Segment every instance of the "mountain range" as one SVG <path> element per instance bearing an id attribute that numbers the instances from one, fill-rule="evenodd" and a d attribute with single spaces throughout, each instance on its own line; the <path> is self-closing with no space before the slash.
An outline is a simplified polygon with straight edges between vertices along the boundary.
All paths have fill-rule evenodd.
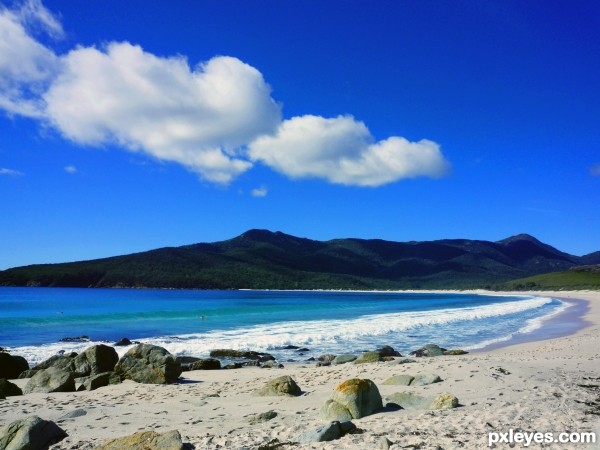
<path id="1" fill-rule="evenodd" d="M 41 264 L 13 268 L 0 272 L 0 286 L 104 287 L 226 289 L 401 289 L 494 287 L 511 280 L 550 272 L 565 271 L 580 265 L 600 264 L 600 251 L 579 257 L 567 254 L 528 235 L 522 234 L 495 242 L 478 240 L 456 239 L 416 242 L 395 242 L 376 239 L 338 239 L 319 241 L 301 238 L 278 232 L 254 229 L 230 240 L 164 248 L 132 254 L 86 261 L 55 264 Z"/>

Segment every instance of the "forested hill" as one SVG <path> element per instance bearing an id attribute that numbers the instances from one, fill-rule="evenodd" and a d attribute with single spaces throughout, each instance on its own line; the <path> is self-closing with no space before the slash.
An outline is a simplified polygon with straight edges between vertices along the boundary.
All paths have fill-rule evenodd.
<path id="1" fill-rule="evenodd" d="M 381 240 L 347 239 L 317 241 L 265 230 L 251 230 L 235 238 L 221 242 L 196 244 L 173 248 L 164 248 L 133 254 L 80 262 L 35 265 L 13 268 L 0 272 L 0 286 L 123 287 L 189 288 L 210 289 L 364 289 L 492 287 L 507 281 L 549 272 L 564 271 L 581 264 L 600 264 L 600 252 L 580 257 L 564 253 L 528 235 L 520 235 L 496 242 L 460 239 L 414 242 L 394 242 Z"/>

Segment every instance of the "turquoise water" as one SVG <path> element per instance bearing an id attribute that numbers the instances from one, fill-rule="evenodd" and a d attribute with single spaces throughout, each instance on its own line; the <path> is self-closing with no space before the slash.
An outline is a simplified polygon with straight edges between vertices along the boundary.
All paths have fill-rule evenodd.
<path id="1" fill-rule="evenodd" d="M 31 288 L 0 288 L 0 346 L 5 347 L 35 363 L 61 350 L 79 350 L 95 342 L 113 342 L 123 337 L 164 346 L 174 354 L 204 356 L 213 348 L 251 349 L 270 352 L 284 360 L 302 360 L 295 352 L 280 349 L 287 344 L 311 348 L 304 358 L 327 352 L 335 353 L 365 350 L 384 344 L 391 345 L 402 352 L 407 352 L 432 341 L 448 348 L 476 348 L 532 331 L 541 326 L 542 320 L 565 309 L 567 305 L 560 300 L 547 297 L 373 292 L 226 291 Z M 61 342 L 64 337 L 89 336 L 90 342 L 81 343 Z"/>

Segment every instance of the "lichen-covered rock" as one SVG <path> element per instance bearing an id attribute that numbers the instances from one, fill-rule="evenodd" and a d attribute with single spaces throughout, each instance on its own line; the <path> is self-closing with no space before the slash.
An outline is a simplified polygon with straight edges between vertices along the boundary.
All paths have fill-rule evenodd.
<path id="1" fill-rule="evenodd" d="M 457 397 L 449 393 L 442 393 L 435 397 L 435 398 L 431 404 L 431 409 L 450 409 L 458 407 L 459 402 Z"/>
<path id="2" fill-rule="evenodd" d="M 345 409 L 352 419 L 357 419 L 369 415 L 377 411 L 383 407 L 381 396 L 377 387 L 371 380 L 365 379 L 349 379 L 337 385 L 334 389 L 331 400 L 327 402 L 321 410 L 321 415 L 328 420 L 336 420 L 343 421 L 348 420 Z"/>
<path id="3" fill-rule="evenodd" d="M 75 392 L 75 387 L 74 374 L 70 371 L 54 367 L 48 367 L 50 368 L 40 370 L 31 378 L 29 380 L 23 390 L 23 394 L 36 393 L 69 392 Z"/>
<path id="4" fill-rule="evenodd" d="M 67 436 L 66 432 L 53 422 L 44 420 L 37 416 L 33 416 L 28 418 L 15 421 L 0 428 L 0 449 L 13 450 L 41 450 L 46 449 L 51 445 L 60 441 Z"/>
<path id="5" fill-rule="evenodd" d="M 389 378 L 385 380 L 383 384 L 388 385 L 399 385 L 406 386 L 410 385 L 413 380 L 416 379 L 412 376 L 407 374 L 403 374 L 401 375 L 397 375 L 390 377 Z"/>
<path id="6" fill-rule="evenodd" d="M 15 384 L 5 379 L 0 379 L 0 397 L 19 396 L 23 394 L 22 390 Z"/>
<path id="7" fill-rule="evenodd" d="M 179 432 L 175 430 L 160 434 L 154 431 L 146 431 L 138 432 L 132 435 L 120 438 L 109 440 L 94 450 L 183 450 L 184 446 Z"/>
<path id="8" fill-rule="evenodd" d="M 74 358 L 78 355 L 76 353 L 72 353 L 68 355 L 55 355 L 47 359 L 36 365 L 34 369 L 37 371 L 44 370 L 52 367 L 65 370 L 72 372 L 75 372 L 75 368 L 73 362 Z M 83 376 L 86 374 L 82 374 L 78 376 Z"/>
<path id="9" fill-rule="evenodd" d="M 300 388 L 290 376 L 285 375 L 274 379 L 267 382 L 261 389 L 257 390 L 254 394 L 258 396 L 299 396 L 302 392 Z"/>
<path id="10" fill-rule="evenodd" d="M 29 366 L 27 362 L 23 357 L 10 355 L 9 353 L 4 352 L 0 352 L 0 378 L 9 379 L 14 379 L 18 378 L 21 373 L 29 369 Z"/>
<path id="11" fill-rule="evenodd" d="M 371 363 L 378 362 L 383 360 L 382 356 L 377 352 L 373 351 L 375 352 L 366 352 L 360 355 L 354 360 L 354 364 L 358 364 Z"/>
<path id="12" fill-rule="evenodd" d="M 103 344 L 99 344 L 90 347 L 75 357 L 73 361 L 74 372 L 78 374 L 89 375 L 96 375 L 102 373 L 114 371 L 113 370 L 119 359 L 118 355 L 114 348 Z"/>
<path id="13" fill-rule="evenodd" d="M 447 350 L 442 354 L 447 355 L 464 355 L 469 353 L 470 352 L 460 349 L 450 349 L 452 350 Z"/>
<path id="14" fill-rule="evenodd" d="M 77 390 L 79 391 L 83 391 L 85 390 L 90 391 L 98 389 L 98 388 L 121 383 L 121 379 L 119 375 L 114 372 L 105 372 L 100 374 L 92 375 L 83 379 L 81 384 Z"/>
<path id="15" fill-rule="evenodd" d="M 175 361 L 175 357 L 162 347 L 148 344 L 139 344 L 128 351 L 117 363 L 114 370 L 122 379 L 127 379 L 146 384 L 167 384 L 175 382 L 180 376 L 182 371 L 181 364 Z"/>

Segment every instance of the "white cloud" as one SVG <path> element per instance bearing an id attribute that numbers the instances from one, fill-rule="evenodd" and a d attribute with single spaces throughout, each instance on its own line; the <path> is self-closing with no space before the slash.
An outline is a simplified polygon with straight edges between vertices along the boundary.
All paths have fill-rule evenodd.
<path id="1" fill-rule="evenodd" d="M 330 118 L 307 115 L 282 121 L 280 105 L 271 97 L 271 89 L 258 70 L 234 57 L 219 56 L 192 67 L 183 56 L 159 57 L 127 42 L 110 42 L 100 48 L 80 46 L 63 55 L 58 55 L 33 37 L 36 32 L 43 31 L 52 38 L 62 37 L 63 31 L 60 21 L 37 0 L 27 0 L 17 9 L 0 8 L 0 108 L 9 113 L 35 118 L 55 129 L 67 139 L 82 145 L 99 147 L 113 144 L 130 151 L 144 154 L 159 160 L 180 164 L 208 181 L 226 185 L 258 161 L 293 178 L 313 177 L 344 185 L 377 186 L 416 176 L 441 177 L 449 167 L 436 143 L 428 140 L 410 142 L 399 136 L 376 142 L 365 125 L 349 116 Z"/>
<path id="2" fill-rule="evenodd" d="M 85 145 L 100 145 L 113 142 L 132 151 L 144 152 L 158 159 L 182 164 L 210 181 L 227 184 L 236 176 L 251 167 L 251 163 L 239 157 L 238 149 L 257 136 L 272 131 L 280 121 L 280 108 L 270 96 L 270 89 L 257 70 L 235 58 L 227 57 L 216 57 L 192 70 L 183 57 L 160 58 L 128 43 L 110 43 L 104 52 L 94 48 L 79 48 L 62 57 L 63 69 L 44 96 L 49 121 L 67 138 Z"/>
<path id="3" fill-rule="evenodd" d="M 257 197 L 263 197 L 267 196 L 268 192 L 268 189 L 264 186 L 261 187 L 252 189 L 251 194 L 252 196 Z"/>
<path id="4" fill-rule="evenodd" d="M 0 175 L 13 176 L 22 176 L 24 175 L 23 172 L 18 171 L 16 170 L 4 168 L 0 168 Z"/>
<path id="5" fill-rule="evenodd" d="M 0 7 L 0 107 L 9 113 L 38 118 L 43 117 L 43 102 L 40 96 L 55 73 L 58 67 L 58 57 L 50 50 L 31 37 L 25 25 L 38 23 L 45 27 L 52 22 L 52 15 L 37 2 L 26 2 L 21 10 L 13 11 Z"/>
<path id="6" fill-rule="evenodd" d="M 428 140 L 412 142 L 400 137 L 392 137 L 375 143 L 366 125 L 350 116 L 342 116 L 330 118 L 308 115 L 293 118 L 282 123 L 276 134 L 257 138 L 249 147 L 249 155 L 253 160 L 257 160 L 293 178 L 320 178 L 337 184 L 375 187 L 407 178 L 420 176 L 439 177 L 447 173 L 449 166 L 436 143 Z"/>
<path id="7" fill-rule="evenodd" d="M 69 174 L 74 174 L 78 173 L 78 169 L 73 165 L 69 165 L 65 167 L 64 166 L 64 171 Z"/>

